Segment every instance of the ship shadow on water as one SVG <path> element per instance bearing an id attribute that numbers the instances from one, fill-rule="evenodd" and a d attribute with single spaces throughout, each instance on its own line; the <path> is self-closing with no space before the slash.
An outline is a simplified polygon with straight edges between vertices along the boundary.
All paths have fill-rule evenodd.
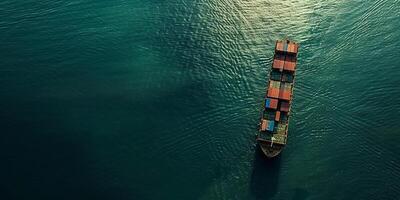
<path id="1" fill-rule="evenodd" d="M 258 145 L 257 146 L 255 152 L 255 157 L 253 165 L 253 170 L 251 174 L 251 179 L 250 188 L 251 196 L 257 199 L 270 199 L 274 197 L 277 192 L 278 188 L 277 189 L 279 180 L 278 179 L 280 167 L 281 159 L 281 154 L 275 158 L 269 159 L 265 156 Z"/>

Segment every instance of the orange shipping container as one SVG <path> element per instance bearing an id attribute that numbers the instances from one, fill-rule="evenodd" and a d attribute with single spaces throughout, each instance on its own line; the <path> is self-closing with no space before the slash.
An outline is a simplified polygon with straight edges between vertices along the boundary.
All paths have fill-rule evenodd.
<path id="1" fill-rule="evenodd" d="M 270 107 L 276 109 L 277 109 L 278 105 L 278 99 L 271 99 L 270 103 Z"/>
<path id="2" fill-rule="evenodd" d="M 278 121 L 279 123 L 280 117 L 280 111 L 278 111 L 276 112 L 275 121 Z"/>
<path id="3" fill-rule="evenodd" d="M 284 64 L 284 70 L 290 71 L 293 72 L 295 71 L 296 63 L 291 61 L 285 61 Z"/>
<path id="4" fill-rule="evenodd" d="M 276 44 L 276 50 L 279 51 L 284 51 L 284 48 L 283 50 L 284 46 L 284 45 L 282 41 L 278 41 Z"/>
<path id="5" fill-rule="evenodd" d="M 266 98 L 265 101 L 265 108 L 276 109 L 277 109 L 278 103 L 278 99 L 270 98 Z"/>
<path id="6" fill-rule="evenodd" d="M 295 71 L 296 64 L 296 60 L 294 58 L 287 56 L 285 59 L 284 66 L 284 70 L 293 71 Z"/>
<path id="7" fill-rule="evenodd" d="M 292 53 L 294 49 L 293 44 L 288 44 L 287 51 L 288 52 Z"/>
<path id="8" fill-rule="evenodd" d="M 276 69 L 282 70 L 284 67 L 284 60 L 274 59 L 273 64 L 273 68 Z"/>
<path id="9" fill-rule="evenodd" d="M 279 95 L 279 99 L 288 100 L 290 100 L 291 96 L 291 91 L 281 90 L 280 89 Z"/>
<path id="10" fill-rule="evenodd" d="M 290 53 L 297 53 L 298 49 L 298 45 L 293 43 L 290 43 L 288 46 L 288 50 L 286 50 Z"/>
<path id="11" fill-rule="evenodd" d="M 299 45 L 297 44 L 293 44 L 293 49 L 292 53 L 296 53 L 296 55 L 299 48 Z"/>
<path id="12" fill-rule="evenodd" d="M 279 92 L 280 92 L 278 88 L 274 88 L 270 87 L 268 90 L 268 92 L 267 96 L 270 97 L 275 98 L 279 98 Z"/>
<path id="13" fill-rule="evenodd" d="M 265 131 L 267 127 L 267 120 L 262 120 L 261 127 L 261 131 Z"/>

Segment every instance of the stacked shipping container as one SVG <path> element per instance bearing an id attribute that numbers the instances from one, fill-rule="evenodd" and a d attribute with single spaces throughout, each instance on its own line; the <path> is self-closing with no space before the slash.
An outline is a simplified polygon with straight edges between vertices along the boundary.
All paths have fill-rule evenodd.
<path id="1" fill-rule="evenodd" d="M 284 145 L 286 144 L 288 123 L 288 119 L 290 111 L 291 102 L 294 80 L 297 58 L 298 44 L 288 41 L 277 41 L 275 48 L 275 53 L 270 76 L 267 93 L 265 98 L 264 107 L 261 123 L 259 138 L 259 140 L 267 141 Z"/>

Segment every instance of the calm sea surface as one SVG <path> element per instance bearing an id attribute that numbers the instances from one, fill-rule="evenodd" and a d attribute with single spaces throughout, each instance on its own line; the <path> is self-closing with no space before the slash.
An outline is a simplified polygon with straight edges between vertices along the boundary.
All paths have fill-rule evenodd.
<path id="1" fill-rule="evenodd" d="M 400 198 L 400 0 L 363 0 L 305 0 L 293 1 L 271 0 L 168 0 L 62 1 L 2 0 L 0 7 L 0 199 L 144 199 L 395 199 Z M 301 43 L 288 144 L 279 159 L 266 161 L 255 146 L 255 136 L 272 57 L 275 39 L 289 38 Z"/>

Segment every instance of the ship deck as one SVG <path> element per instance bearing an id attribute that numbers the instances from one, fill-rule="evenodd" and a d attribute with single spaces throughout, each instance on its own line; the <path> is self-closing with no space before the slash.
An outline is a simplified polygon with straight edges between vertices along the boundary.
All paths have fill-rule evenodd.
<path id="1" fill-rule="evenodd" d="M 290 110 L 292 102 L 292 98 L 297 60 L 298 44 L 290 41 L 277 41 L 275 47 L 275 53 L 269 77 L 268 88 L 265 96 L 261 118 L 259 134 L 258 135 L 257 140 L 265 146 L 265 144 L 270 144 L 272 149 L 273 144 L 281 146 L 285 145 L 287 141 Z"/>

